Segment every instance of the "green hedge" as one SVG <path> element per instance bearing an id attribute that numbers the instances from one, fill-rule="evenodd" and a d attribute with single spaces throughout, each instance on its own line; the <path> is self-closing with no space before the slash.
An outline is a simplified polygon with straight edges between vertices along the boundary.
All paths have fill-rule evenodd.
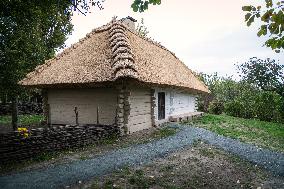
<path id="1" fill-rule="evenodd" d="M 244 91 L 234 98 L 235 99 L 225 101 L 215 100 L 209 103 L 208 112 L 215 114 L 225 113 L 232 116 L 246 118 L 256 118 L 263 121 L 284 122 L 284 100 L 281 96 L 274 92 L 257 90 L 258 91 Z"/>

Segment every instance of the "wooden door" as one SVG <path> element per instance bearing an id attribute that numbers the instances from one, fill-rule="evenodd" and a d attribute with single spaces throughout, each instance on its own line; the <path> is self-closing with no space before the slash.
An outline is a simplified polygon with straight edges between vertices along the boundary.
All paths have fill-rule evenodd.
<path id="1" fill-rule="evenodd" d="M 158 95 L 158 120 L 166 119 L 165 118 L 165 93 L 163 92 L 159 92 Z"/>

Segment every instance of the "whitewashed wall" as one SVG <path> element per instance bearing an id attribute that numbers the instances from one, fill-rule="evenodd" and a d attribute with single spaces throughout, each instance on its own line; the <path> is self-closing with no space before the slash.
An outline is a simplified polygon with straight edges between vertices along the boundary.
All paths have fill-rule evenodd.
<path id="1" fill-rule="evenodd" d="M 75 124 L 76 117 L 75 115 L 74 108 L 77 107 L 78 109 L 78 118 L 79 124 L 95 124 L 97 121 L 97 107 L 99 107 L 99 124 L 111 124 L 115 123 L 116 110 L 117 102 L 117 92 L 115 89 L 105 88 L 99 88 L 97 89 L 50 89 L 48 92 L 48 103 L 50 106 L 50 120 L 52 124 Z"/>
<path id="2" fill-rule="evenodd" d="M 172 89 L 162 88 L 155 88 L 155 103 L 156 105 L 154 111 L 155 121 L 159 122 L 158 117 L 158 92 L 165 92 L 165 120 L 168 120 L 169 117 L 174 115 L 178 115 L 196 111 L 196 95 L 191 94 L 187 92 Z"/>

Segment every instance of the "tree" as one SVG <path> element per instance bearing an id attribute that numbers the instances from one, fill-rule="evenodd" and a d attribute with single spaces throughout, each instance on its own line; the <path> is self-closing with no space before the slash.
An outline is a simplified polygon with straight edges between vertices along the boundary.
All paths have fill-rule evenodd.
<path id="1" fill-rule="evenodd" d="M 139 35 L 143 37 L 147 37 L 147 36 L 149 32 L 147 27 L 146 27 L 144 23 L 144 19 L 142 18 L 140 22 L 140 24 L 139 22 L 136 28 L 136 31 Z"/>
<path id="2" fill-rule="evenodd" d="M 261 20 L 261 25 L 259 29 L 257 34 L 259 37 L 262 36 L 269 36 L 269 38 L 265 43 L 266 46 L 271 48 L 277 52 L 279 53 L 282 48 L 283 51 L 284 47 L 284 24 L 283 26 L 284 20 L 284 1 L 282 0 L 265 0 L 266 7 L 261 6 L 257 6 L 257 7 L 251 5 L 249 6 L 243 6 L 242 9 L 243 11 L 247 12 L 245 16 L 245 20 L 248 26 L 252 26 L 251 25 L 257 18 L 260 22 Z"/>
<path id="3" fill-rule="evenodd" d="M 76 11 L 77 11 L 82 14 L 85 15 L 90 12 L 89 11 L 91 6 L 97 6 L 100 10 L 104 9 L 103 5 L 101 4 L 106 0 L 71 0 L 69 1 L 72 5 L 71 10 Z M 159 5 L 161 4 L 161 0 L 133 0 L 133 2 L 131 5 L 132 8 L 134 12 L 140 11 L 138 12 L 143 12 L 149 8 L 147 7 L 151 4 L 152 5 Z"/>
<path id="4" fill-rule="evenodd" d="M 140 11 L 138 12 L 143 12 L 148 9 L 148 7 L 150 4 L 155 5 L 159 5 L 161 4 L 161 0 L 145 0 L 147 1 L 139 0 L 134 0 L 134 1 L 131 6 L 134 12 Z"/>
<path id="5" fill-rule="evenodd" d="M 274 91 L 278 93 L 280 95 L 284 97 L 284 65 L 280 65 L 279 63 L 272 59 L 266 58 L 268 59 L 263 60 L 255 57 L 249 59 L 249 61 L 242 64 L 238 66 L 239 72 L 240 75 L 245 82 L 252 84 L 257 87 L 265 91 Z"/>
<path id="6" fill-rule="evenodd" d="M 0 14 L 0 91 L 1 95 L 9 95 L 13 105 L 12 122 L 13 128 L 16 129 L 17 125 L 17 97 L 23 93 L 24 89 L 17 84 L 19 80 L 23 79 L 27 73 L 33 70 L 38 65 L 44 63 L 44 60 L 48 59 L 54 56 L 57 49 L 63 48 L 66 37 L 72 30 L 71 18 L 72 12 L 70 8 L 73 5 L 68 1 L 61 1 L 59 4 L 57 0 L 42 1 L 38 0 L 13 0 L 9 1 L 0 1 L 0 7 L 5 7 L 5 9 L 1 9 Z"/>

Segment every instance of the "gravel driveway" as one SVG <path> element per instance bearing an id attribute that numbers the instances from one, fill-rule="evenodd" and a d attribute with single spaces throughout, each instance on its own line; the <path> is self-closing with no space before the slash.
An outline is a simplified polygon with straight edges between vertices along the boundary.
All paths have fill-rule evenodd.
<path id="1" fill-rule="evenodd" d="M 116 169 L 120 168 L 127 165 L 134 165 L 146 163 L 158 157 L 163 157 L 172 152 L 184 149 L 182 148 L 192 144 L 196 140 L 200 139 L 227 151 L 240 156 L 254 163 L 262 166 L 276 175 L 284 176 L 284 154 L 262 149 L 252 145 L 239 142 L 239 141 L 218 135 L 207 130 L 200 128 L 181 126 L 174 126 L 182 128 L 176 135 L 172 136 L 145 144 L 137 145 L 109 152 L 101 156 L 92 159 L 82 160 L 67 164 L 52 166 L 46 169 L 19 173 L 11 175 L 0 177 L 0 188 L 60 188 L 72 185 L 81 181 L 88 180 L 93 177 L 103 175 L 111 172 Z"/>

